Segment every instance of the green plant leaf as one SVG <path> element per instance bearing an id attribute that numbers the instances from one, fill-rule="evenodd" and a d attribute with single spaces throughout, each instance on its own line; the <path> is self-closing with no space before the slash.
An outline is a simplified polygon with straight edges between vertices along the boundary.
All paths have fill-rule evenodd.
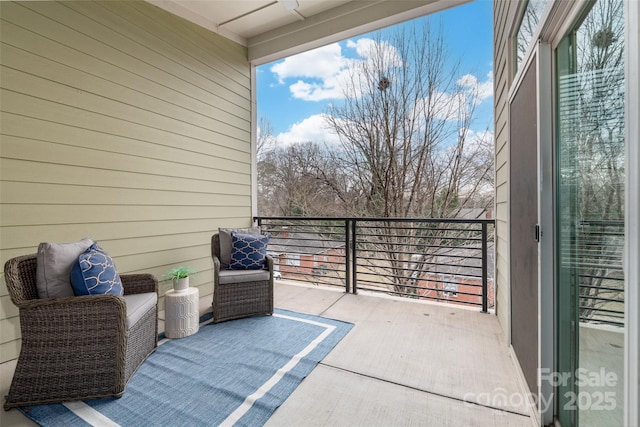
<path id="1" fill-rule="evenodd" d="M 186 266 L 180 266 L 171 269 L 164 274 L 164 277 L 172 279 L 180 279 L 188 277 L 193 275 L 197 273 L 196 269 Z"/>

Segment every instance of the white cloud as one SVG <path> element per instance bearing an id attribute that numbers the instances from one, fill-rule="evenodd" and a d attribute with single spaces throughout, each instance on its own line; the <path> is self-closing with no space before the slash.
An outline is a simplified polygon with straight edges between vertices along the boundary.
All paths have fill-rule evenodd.
<path id="1" fill-rule="evenodd" d="M 355 50 L 359 57 L 364 61 L 370 62 L 375 58 L 383 58 L 386 66 L 389 67 L 400 67 L 404 63 L 395 46 L 392 45 L 385 41 L 378 42 L 372 39 L 366 38 L 362 38 L 355 41 L 351 40 L 347 41 L 347 47 Z M 371 64 L 372 69 L 378 68 L 373 64 Z"/>
<path id="2" fill-rule="evenodd" d="M 471 74 L 467 74 L 458 79 L 457 84 L 464 87 L 472 87 L 478 84 L 478 78 Z"/>
<path id="3" fill-rule="evenodd" d="M 355 49 L 358 55 L 362 57 L 369 56 L 369 52 L 371 52 L 371 48 L 373 44 L 373 39 L 363 38 L 356 41 L 348 40 L 346 44 L 348 48 Z"/>
<path id="4" fill-rule="evenodd" d="M 423 99 L 419 102 L 416 103 L 414 107 L 418 116 L 426 117 L 426 116 L 440 120 L 451 121 L 457 120 L 460 114 L 466 111 L 466 93 L 460 93 L 452 94 L 441 92 L 435 92 L 431 97 Z"/>
<path id="5" fill-rule="evenodd" d="M 471 129 L 467 130 L 466 141 L 467 146 L 474 150 L 492 150 L 494 143 L 494 132 L 488 129 L 480 131 L 475 131 Z"/>
<path id="6" fill-rule="evenodd" d="M 294 98 L 301 99 L 307 101 L 320 101 L 330 99 L 339 99 L 344 97 L 341 86 L 337 83 L 338 77 L 324 81 L 320 83 L 309 83 L 299 80 L 290 86 L 290 90 Z"/>
<path id="7" fill-rule="evenodd" d="M 336 43 L 286 58 L 269 69 L 277 76 L 279 83 L 285 83 L 286 79 L 297 78 L 296 82 L 290 85 L 289 89 L 294 98 L 310 101 L 320 101 L 330 99 L 339 99 L 343 98 L 341 79 L 346 78 L 351 60 L 343 55 L 341 46 L 337 43 Z"/>
<path id="8" fill-rule="evenodd" d="M 274 148 L 277 142 L 274 136 L 270 134 L 270 130 L 265 130 L 268 132 L 263 135 L 263 129 L 259 126 L 257 126 L 257 138 L 258 142 L 262 144 L 262 150 L 268 150 Z"/>
<path id="9" fill-rule="evenodd" d="M 479 103 L 493 96 L 493 73 L 491 70 L 486 76 L 486 80 L 482 82 L 475 76 L 471 74 L 467 74 L 459 78 L 456 83 L 475 97 L 477 102 Z"/>
<path id="10" fill-rule="evenodd" d="M 431 116 L 441 120 L 453 121 L 466 116 L 463 116 L 470 113 L 470 109 L 493 96 L 493 73 L 489 72 L 486 80 L 481 82 L 474 74 L 466 74 L 460 77 L 456 82 L 459 90 L 454 93 L 435 92 L 430 99 L 426 99 L 416 105 L 416 109 L 428 109 Z"/>
<path id="11" fill-rule="evenodd" d="M 279 82 L 283 84 L 289 79 L 297 79 L 295 83 L 290 84 L 289 88 L 293 97 L 307 101 L 319 101 L 344 98 L 344 90 L 350 79 L 350 70 L 359 63 L 369 62 L 382 49 L 385 61 L 389 67 L 402 65 L 402 61 L 395 47 L 384 41 L 379 43 L 371 39 L 361 38 L 356 41 L 350 40 L 346 43 L 347 49 L 354 50 L 357 56 L 353 58 L 345 56 L 340 44 L 336 43 L 290 57 L 274 65 L 270 69 L 276 76 Z M 350 90 L 357 90 L 353 86 Z"/>
<path id="12" fill-rule="evenodd" d="M 328 127 L 323 114 L 315 114 L 299 122 L 292 125 L 287 132 L 279 133 L 276 138 L 279 145 L 287 145 L 312 141 L 312 142 L 333 144 L 339 142 L 338 136 Z"/>
<path id="13" fill-rule="evenodd" d="M 479 87 L 478 96 L 482 100 L 493 97 L 494 84 L 493 77 L 493 71 L 489 71 L 487 74 L 487 81 L 480 83 Z"/>
<path id="14" fill-rule="evenodd" d="M 341 46 L 337 43 L 329 45 L 289 57 L 269 68 L 278 78 L 282 84 L 285 79 L 299 77 L 319 79 L 324 80 L 329 79 L 340 73 L 347 65 L 348 59 L 343 56 Z"/>

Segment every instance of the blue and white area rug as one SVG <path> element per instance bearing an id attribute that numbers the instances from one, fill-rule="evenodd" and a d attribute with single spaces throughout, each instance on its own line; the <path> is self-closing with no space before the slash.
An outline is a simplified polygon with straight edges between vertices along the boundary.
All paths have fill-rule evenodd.
<path id="1" fill-rule="evenodd" d="M 163 339 L 158 349 L 147 359 L 130 380 L 124 395 L 118 399 L 100 399 L 19 408 L 25 415 L 43 426 L 231 426 L 262 426 L 299 384 L 347 333 L 352 328 L 352 324 L 330 319 L 277 309 L 273 316 L 255 317 L 213 324 L 208 320 L 202 323 L 198 334 L 179 339 Z"/>

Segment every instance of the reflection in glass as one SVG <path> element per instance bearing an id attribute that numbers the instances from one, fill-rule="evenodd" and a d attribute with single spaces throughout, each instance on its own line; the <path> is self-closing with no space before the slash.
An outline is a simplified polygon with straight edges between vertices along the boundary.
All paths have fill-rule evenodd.
<path id="1" fill-rule="evenodd" d="M 560 412 L 562 425 L 619 426 L 623 423 L 623 376 L 624 281 L 622 261 L 624 242 L 624 91 L 624 30 L 622 1 L 597 0 L 577 29 L 569 34 L 557 48 L 558 80 L 557 198 L 558 231 L 559 363 L 561 370 L 572 374 L 572 382 L 561 389 Z"/>
<path id="2" fill-rule="evenodd" d="M 524 59 L 537 27 L 542 13 L 548 1 L 549 0 L 529 0 L 525 9 L 516 37 L 516 69 L 519 69 L 521 64 Z"/>

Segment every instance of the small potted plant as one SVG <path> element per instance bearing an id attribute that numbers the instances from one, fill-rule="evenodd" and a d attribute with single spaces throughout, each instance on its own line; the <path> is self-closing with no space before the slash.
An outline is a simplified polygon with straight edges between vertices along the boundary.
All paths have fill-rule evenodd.
<path id="1" fill-rule="evenodd" d="M 197 273 L 197 271 L 190 267 L 186 266 L 181 266 L 173 268 L 166 273 L 165 277 L 172 279 L 173 284 L 173 288 L 175 292 L 182 292 L 186 291 L 189 287 L 189 277 Z"/>

